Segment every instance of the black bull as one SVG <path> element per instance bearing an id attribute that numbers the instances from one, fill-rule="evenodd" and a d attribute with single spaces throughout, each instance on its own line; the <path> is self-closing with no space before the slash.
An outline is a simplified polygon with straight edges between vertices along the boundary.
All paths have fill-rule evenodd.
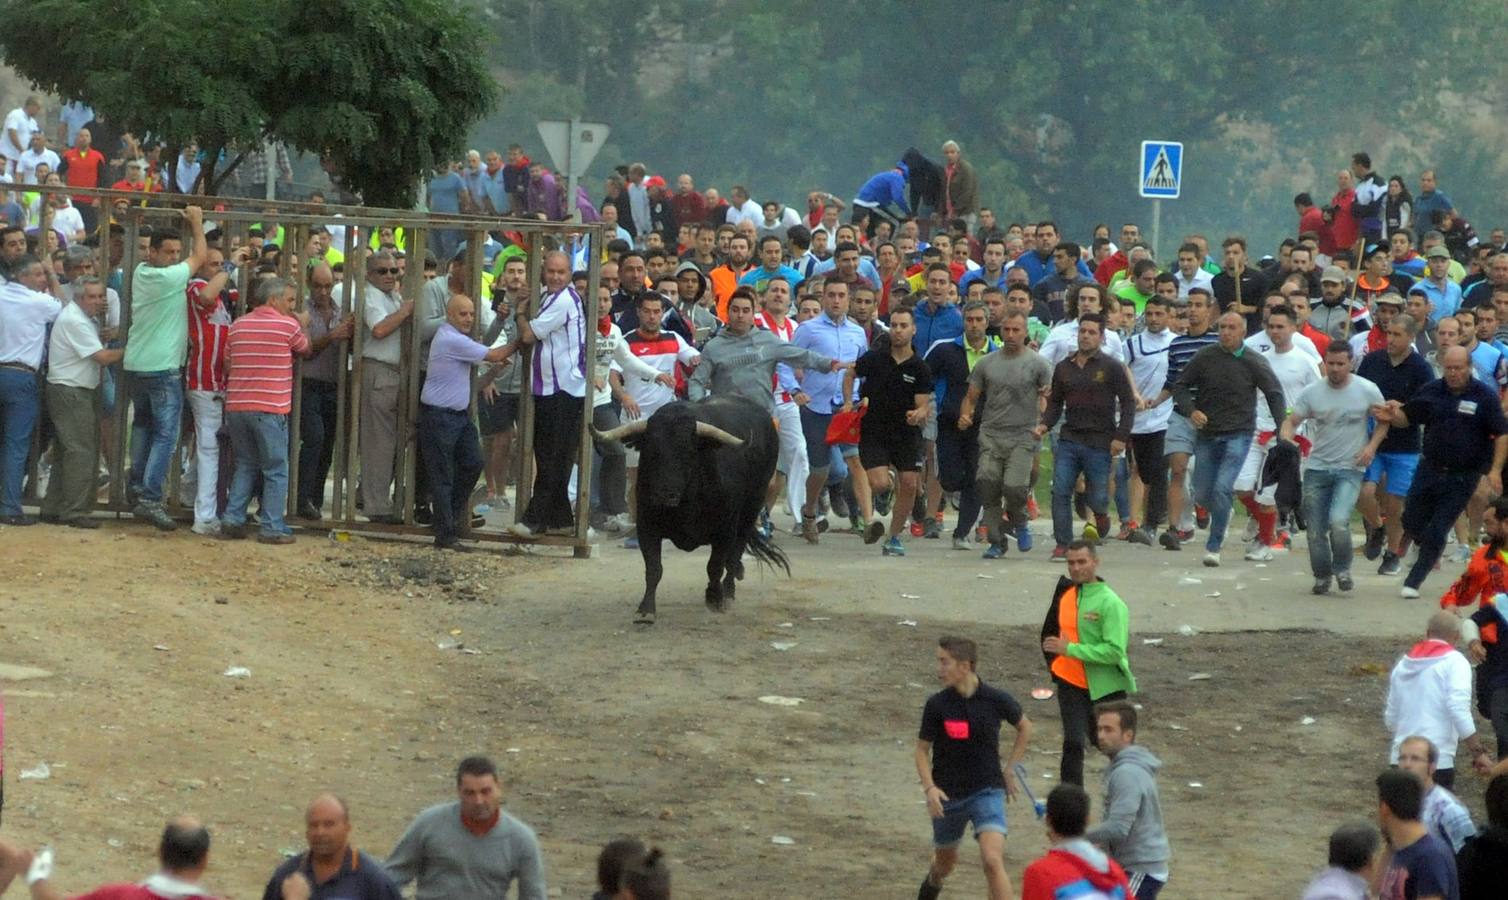
<path id="1" fill-rule="evenodd" d="M 667 539 L 684 552 L 711 545 L 705 602 L 712 611 L 723 611 L 735 597 L 735 583 L 745 575 L 741 559 L 746 549 L 762 562 L 790 573 L 785 555 L 762 535 L 756 526 L 778 458 L 778 438 L 769 412 L 748 399 L 725 395 L 698 402 L 678 401 L 658 410 L 654 415 L 596 435 L 601 439 L 618 439 L 640 451 L 637 488 L 637 534 L 645 566 L 645 590 L 635 621 L 652 624 L 656 615 L 656 590 L 662 576 L 661 542 Z"/>

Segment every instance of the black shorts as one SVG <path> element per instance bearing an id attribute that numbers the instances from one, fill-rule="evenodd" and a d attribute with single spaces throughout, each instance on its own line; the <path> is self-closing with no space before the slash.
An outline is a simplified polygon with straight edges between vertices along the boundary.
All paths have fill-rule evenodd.
<path id="1" fill-rule="evenodd" d="M 917 427 L 907 426 L 897 429 L 874 428 L 866 421 L 861 427 L 859 453 L 861 465 L 866 469 L 885 467 L 893 467 L 899 472 L 918 471 L 922 448 L 921 430 Z"/>
<path id="2" fill-rule="evenodd" d="M 478 409 L 479 431 L 481 435 L 488 436 L 512 430 L 516 421 L 519 402 L 519 394 L 498 393 L 490 402 L 486 396 L 478 396 Z"/>

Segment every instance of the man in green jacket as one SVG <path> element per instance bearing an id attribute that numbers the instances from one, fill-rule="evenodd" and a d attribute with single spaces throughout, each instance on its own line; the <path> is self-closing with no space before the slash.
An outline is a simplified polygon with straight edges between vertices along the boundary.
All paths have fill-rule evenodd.
<path id="1" fill-rule="evenodd" d="M 1093 709 L 1095 703 L 1123 699 L 1136 688 L 1127 655 L 1129 616 L 1126 605 L 1097 574 L 1098 561 L 1093 543 L 1080 540 L 1069 545 L 1067 552 L 1067 576 L 1059 579 L 1042 630 L 1042 649 L 1053 678 L 1058 698 L 1064 736 L 1059 780 L 1082 786 L 1086 741 L 1098 747 Z"/>

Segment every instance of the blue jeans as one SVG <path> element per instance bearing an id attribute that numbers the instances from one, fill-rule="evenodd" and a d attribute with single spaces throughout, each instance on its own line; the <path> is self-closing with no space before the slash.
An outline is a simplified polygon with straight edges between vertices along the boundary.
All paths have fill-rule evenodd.
<path id="1" fill-rule="evenodd" d="M 27 461 L 30 451 L 32 434 L 40 413 L 40 401 L 37 375 L 18 369 L 0 367 L 0 516 L 18 516 L 22 514 L 21 499 Z"/>
<path id="2" fill-rule="evenodd" d="M 142 502 L 161 503 L 164 497 L 164 485 L 172 461 L 180 431 L 184 394 L 182 378 L 177 370 L 154 372 L 131 372 L 129 382 L 134 411 L 131 439 L 131 468 L 128 487 Z"/>
<path id="3" fill-rule="evenodd" d="M 244 526 L 248 507 L 257 478 L 261 476 L 262 486 L 260 520 L 262 533 L 268 535 L 285 535 L 293 533 L 284 518 L 287 502 L 289 462 L 289 433 L 288 416 L 269 412 L 227 412 L 225 419 L 235 457 L 235 466 L 224 513 L 223 524 L 236 527 Z"/>
<path id="4" fill-rule="evenodd" d="M 439 545 L 449 545 L 455 542 L 459 532 L 470 530 L 470 497 L 484 466 L 477 430 L 467 410 L 451 410 L 421 404 L 418 433 L 422 459 L 427 467 L 432 500 L 434 540 Z"/>
<path id="5" fill-rule="evenodd" d="M 1093 448 L 1060 436 L 1055 447 L 1052 492 L 1052 513 L 1054 538 L 1057 545 L 1066 546 L 1073 541 L 1073 491 L 1078 476 L 1082 471 L 1086 484 L 1086 502 L 1096 517 L 1106 516 L 1108 512 L 1108 482 L 1111 460 L 1110 451 Z"/>
<path id="6" fill-rule="evenodd" d="M 945 849 L 955 847 L 962 841 L 967 826 L 972 822 L 976 841 L 982 832 L 1008 833 L 1004 803 L 1004 791 L 999 788 L 986 788 L 966 797 L 949 799 L 943 802 L 944 816 L 932 820 L 934 847 Z"/>
<path id="7" fill-rule="evenodd" d="M 1135 518 L 1132 512 L 1130 500 L 1130 468 L 1127 455 L 1122 455 L 1114 460 L 1115 484 L 1114 499 L 1119 519 L 1123 524 L 1129 522 Z"/>
<path id="8" fill-rule="evenodd" d="M 1349 574 L 1353 556 L 1350 519 L 1359 496 L 1363 472 L 1352 469 L 1308 469 L 1303 472 L 1302 504 L 1308 527 L 1310 566 L 1316 580 L 1338 574 Z"/>
<path id="9" fill-rule="evenodd" d="M 1248 432 L 1222 435 L 1198 436 L 1195 443 L 1195 466 L 1192 476 L 1195 503 L 1207 509 L 1210 515 L 1210 524 L 1206 544 L 1207 552 L 1217 553 L 1221 548 L 1232 509 L 1234 483 L 1239 474 L 1253 439 L 1253 433 Z"/>

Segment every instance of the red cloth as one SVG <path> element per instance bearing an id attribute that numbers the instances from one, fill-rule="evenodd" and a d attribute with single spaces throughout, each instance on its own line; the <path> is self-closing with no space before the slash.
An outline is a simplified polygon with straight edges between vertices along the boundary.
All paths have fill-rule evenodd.
<path id="1" fill-rule="evenodd" d="M 834 413 L 830 422 L 826 435 L 826 443 L 830 445 L 839 444 L 856 444 L 860 441 L 861 421 L 867 409 L 867 402 L 846 412 L 841 410 Z"/>

